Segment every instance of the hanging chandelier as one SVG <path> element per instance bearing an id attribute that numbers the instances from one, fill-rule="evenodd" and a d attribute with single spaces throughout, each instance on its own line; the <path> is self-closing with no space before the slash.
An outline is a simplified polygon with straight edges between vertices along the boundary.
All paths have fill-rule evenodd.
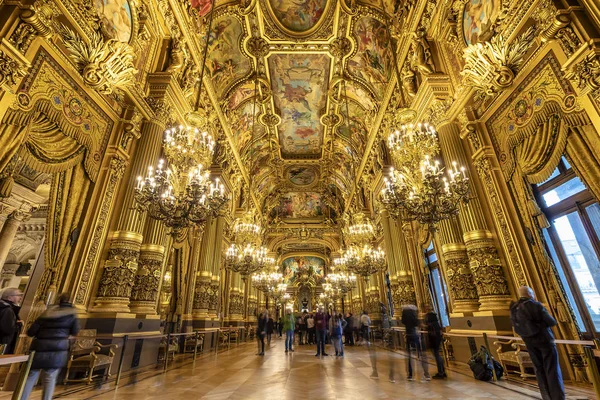
<path id="1" fill-rule="evenodd" d="M 283 283 L 280 283 L 275 286 L 271 287 L 270 287 L 266 295 L 274 299 L 276 303 L 280 303 L 286 294 L 287 290 L 287 284 Z"/>
<path id="2" fill-rule="evenodd" d="M 252 276 L 252 285 L 258 290 L 265 293 L 269 292 L 270 288 L 275 287 L 279 284 L 283 282 L 283 275 L 277 271 L 273 272 L 268 272 L 264 271 L 259 273 Z"/>
<path id="3" fill-rule="evenodd" d="M 208 217 L 218 215 L 227 200 L 224 190 L 224 185 L 220 183 L 218 178 L 212 183 L 210 179 L 210 172 L 202 166 L 209 165 L 214 151 L 214 142 L 211 136 L 193 127 L 182 125 L 169 129 L 165 133 L 164 152 L 167 162 L 161 159 L 156 168 L 149 166 L 146 177 L 138 176 L 138 183 L 134 193 L 137 210 L 145 212 L 152 218 L 161 221 L 171 229 L 171 233 L 176 235 L 183 229 L 194 224 L 201 225 L 205 223 Z"/>
<path id="4" fill-rule="evenodd" d="M 466 175 L 464 167 L 458 167 L 456 162 L 452 162 L 451 167 L 445 169 L 434 157 L 439 153 L 439 149 L 436 131 L 431 125 L 426 124 L 402 125 L 400 130 L 395 131 L 388 139 L 388 146 L 399 170 L 390 169 L 388 176 L 383 179 L 385 185 L 381 193 L 381 202 L 391 215 L 408 221 L 415 220 L 424 225 L 432 232 L 436 230 L 439 222 L 458 214 L 461 203 L 467 203 L 469 196 L 469 180 Z"/>
<path id="5" fill-rule="evenodd" d="M 356 287 L 356 275 L 343 272 L 332 272 L 326 276 L 326 282 L 334 288 L 339 289 L 343 295 Z M 343 260 L 339 258 L 333 261 L 340 266 Z"/>
<path id="6" fill-rule="evenodd" d="M 347 270 L 366 279 L 371 275 L 381 271 L 385 271 L 387 267 L 384 251 L 379 248 L 375 249 L 370 243 L 364 243 L 362 246 L 352 245 L 347 248 L 342 257 L 339 263 L 346 266 Z"/>
<path id="7" fill-rule="evenodd" d="M 250 275 L 263 269 L 274 267 L 276 261 L 267 255 L 267 248 L 261 245 L 261 236 L 262 230 L 261 226 L 255 223 L 255 218 L 252 212 L 247 212 L 242 219 L 238 218 L 235 223 L 233 229 L 234 239 L 227 251 L 225 261 L 226 268 L 241 275 L 244 280 Z"/>

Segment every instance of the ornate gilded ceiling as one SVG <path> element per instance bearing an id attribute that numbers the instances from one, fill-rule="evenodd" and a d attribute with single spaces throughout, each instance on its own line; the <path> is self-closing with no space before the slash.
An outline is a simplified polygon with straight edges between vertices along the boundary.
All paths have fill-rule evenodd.
<path id="1" fill-rule="evenodd" d="M 237 153 L 258 209 L 272 221 L 308 219 L 316 223 L 325 219 L 334 219 L 349 205 L 345 202 L 355 192 L 360 166 L 368 155 L 369 137 L 375 135 L 370 129 L 394 74 L 388 17 L 381 9 L 382 3 L 390 13 L 395 11 L 392 1 L 359 3 L 352 9 L 338 1 L 312 0 L 304 1 L 282 0 L 258 0 L 244 4 L 219 3 L 210 29 L 207 65 L 211 80 L 204 80 L 230 128 L 228 138 L 233 154 Z M 195 4 L 198 10 L 203 9 L 201 2 Z"/>

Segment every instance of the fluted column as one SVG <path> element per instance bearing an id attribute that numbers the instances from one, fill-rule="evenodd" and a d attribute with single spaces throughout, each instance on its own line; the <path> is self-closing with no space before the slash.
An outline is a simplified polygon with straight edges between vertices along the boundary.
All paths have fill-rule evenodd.
<path id="1" fill-rule="evenodd" d="M 229 302 L 228 309 L 229 321 L 238 321 L 243 320 L 244 302 L 244 290 L 241 277 L 239 273 L 232 273 L 232 279 L 231 288 L 229 294 Z"/>
<path id="2" fill-rule="evenodd" d="M 213 261 L 213 257 L 215 245 L 216 229 L 216 221 L 212 218 L 207 221 L 203 232 L 199 258 L 197 268 L 198 268 L 194 290 L 193 313 L 194 320 L 209 318 L 209 312 L 210 304 Z"/>
<path id="3" fill-rule="evenodd" d="M 480 305 L 479 310 L 483 311 L 500 309 L 505 310 L 511 300 L 507 277 L 499 257 L 491 232 L 488 228 L 477 193 L 472 189 L 469 203 L 460 206 L 459 218 L 471 270 L 479 297 Z M 449 123 L 438 128 L 440 146 L 445 163 L 449 169 L 452 161 L 466 168 L 466 173 L 470 175 L 468 159 L 463 147 L 460 136 L 460 131 L 457 125 L 453 123 Z"/>
<path id="4" fill-rule="evenodd" d="M 134 279 L 134 283 L 130 300 L 130 309 L 132 313 L 157 315 L 157 309 L 156 309 L 160 283 L 162 278 L 167 237 L 164 224 L 156 220 L 148 220 L 144 232 L 143 242 L 140 249 L 140 253 L 138 261 L 138 269 Z"/>
<path id="5" fill-rule="evenodd" d="M 130 312 L 129 304 L 138 268 L 138 262 L 143 238 L 142 234 L 146 216 L 135 210 L 134 193 L 138 176 L 145 176 L 148 166 L 155 165 L 161 153 L 161 148 L 165 123 L 161 118 L 144 122 L 141 131 L 141 137 L 135 150 L 129 178 L 124 189 L 125 193 L 119 218 L 117 230 L 113 233 L 108 257 L 105 262 L 96 296 L 93 312 Z"/>
<path id="6" fill-rule="evenodd" d="M 9 214 L 6 219 L 0 231 L 0 266 L 4 266 L 6 259 L 11 248 L 19 227 L 21 223 L 30 217 L 30 214 L 26 212 L 20 210 L 16 210 Z"/>
<path id="7" fill-rule="evenodd" d="M 395 276 L 398 272 L 398 260 L 396 254 L 397 250 L 395 248 L 395 236 L 391 230 L 390 226 L 393 222 L 387 210 L 383 210 L 381 213 L 381 223 L 383 230 L 386 254 L 386 258 L 389 272 L 390 272 L 390 276 Z"/>
<path id="8" fill-rule="evenodd" d="M 410 259 L 407 246 L 407 238 L 401 233 L 397 221 L 390 221 L 390 230 L 394 239 L 394 248 L 396 251 L 396 255 L 398 262 L 398 267 L 396 276 L 398 285 L 395 295 L 398 302 L 397 306 L 400 311 L 402 306 L 408 304 L 416 304 L 415 286 L 413 280 L 412 272 L 410 264 Z"/>

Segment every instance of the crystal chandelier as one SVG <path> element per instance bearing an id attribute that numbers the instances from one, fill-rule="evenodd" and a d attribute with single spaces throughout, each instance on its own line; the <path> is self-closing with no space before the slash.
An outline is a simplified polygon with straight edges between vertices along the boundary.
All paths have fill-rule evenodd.
<path id="1" fill-rule="evenodd" d="M 286 293 L 287 289 L 287 284 L 283 283 L 280 283 L 276 286 L 270 287 L 266 295 L 274 299 L 276 303 L 280 302 L 283 298 Z"/>
<path id="2" fill-rule="evenodd" d="M 227 251 L 225 261 L 226 268 L 241 275 L 244 280 L 250 275 L 265 268 L 272 268 L 275 264 L 275 260 L 267 255 L 267 248 L 261 245 L 261 236 L 262 228 L 254 220 L 254 216 L 251 212 L 247 212 L 242 219 L 237 219 L 233 227 L 234 239 Z"/>
<path id="3" fill-rule="evenodd" d="M 377 235 L 377 231 L 372 221 L 363 213 L 359 212 L 352 216 L 352 224 L 348 224 L 344 231 L 345 239 L 352 244 L 360 244 L 374 240 Z"/>
<path id="4" fill-rule="evenodd" d="M 326 280 L 329 285 L 340 290 L 343 295 L 356 287 L 356 276 L 353 274 L 349 274 L 345 272 L 332 272 L 326 276 Z M 338 258 L 334 260 L 335 263 L 340 265 L 343 260 Z"/>
<path id="5" fill-rule="evenodd" d="M 258 290 L 265 293 L 269 292 L 270 288 L 275 287 L 279 284 L 283 282 L 283 275 L 277 271 L 273 272 L 268 272 L 264 271 L 258 274 L 254 274 L 252 277 L 252 285 Z"/>
<path id="6" fill-rule="evenodd" d="M 446 171 L 434 157 L 439 151 L 436 132 L 432 126 L 425 124 L 403 126 L 389 137 L 388 144 L 393 157 L 400 170 L 390 169 L 388 177 L 384 178 L 385 185 L 381 193 L 381 201 L 384 206 L 393 217 L 408 220 L 415 220 L 424 225 L 431 231 L 435 231 L 438 223 L 458 214 L 460 204 L 468 202 L 469 190 L 469 180 L 466 176 L 464 167 L 459 168 L 454 161 Z"/>
<path id="7" fill-rule="evenodd" d="M 387 267 L 384 251 L 379 248 L 375 250 L 370 243 L 364 243 L 362 246 L 352 245 L 347 248 L 342 257 L 341 262 L 346 266 L 347 270 L 365 278 L 380 271 L 385 271 Z"/>
<path id="8" fill-rule="evenodd" d="M 157 167 L 149 166 L 146 177 L 138 176 L 138 183 L 134 193 L 134 197 L 137 209 L 142 212 L 147 212 L 151 218 L 161 221 L 171 229 L 171 233 L 176 235 L 183 229 L 193 224 L 198 225 L 204 224 L 209 216 L 217 216 L 227 200 L 224 190 L 224 185 L 220 183 L 218 177 L 213 183 L 209 178 L 210 172 L 202 166 L 210 163 L 214 150 L 214 142 L 211 136 L 193 127 L 180 125 L 165 131 L 164 151 L 167 161 L 160 160 Z"/>

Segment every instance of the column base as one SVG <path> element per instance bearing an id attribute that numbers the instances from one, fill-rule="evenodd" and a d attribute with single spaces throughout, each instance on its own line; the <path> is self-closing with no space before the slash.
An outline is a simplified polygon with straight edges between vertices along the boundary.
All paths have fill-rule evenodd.
<path id="1" fill-rule="evenodd" d="M 479 300 L 480 300 L 480 304 L 479 311 L 505 310 L 509 309 L 510 303 L 512 302 L 512 298 L 507 295 L 501 295 L 497 296 L 481 296 Z"/>
<path id="2" fill-rule="evenodd" d="M 478 311 L 480 308 L 479 304 L 477 301 L 467 300 L 454 300 L 452 309 L 454 313 L 466 313 Z"/>
<path id="3" fill-rule="evenodd" d="M 156 315 L 156 302 L 150 301 L 132 301 L 129 306 L 131 313 L 138 314 Z"/>
<path id="4" fill-rule="evenodd" d="M 130 302 L 128 298 L 112 297 L 103 297 L 99 298 L 96 298 L 93 308 L 89 311 L 92 313 L 130 313 L 129 302 Z"/>
<path id="5" fill-rule="evenodd" d="M 209 319 L 210 317 L 208 311 L 208 309 L 193 309 L 192 316 L 192 317 L 194 320 L 199 319 Z"/>

